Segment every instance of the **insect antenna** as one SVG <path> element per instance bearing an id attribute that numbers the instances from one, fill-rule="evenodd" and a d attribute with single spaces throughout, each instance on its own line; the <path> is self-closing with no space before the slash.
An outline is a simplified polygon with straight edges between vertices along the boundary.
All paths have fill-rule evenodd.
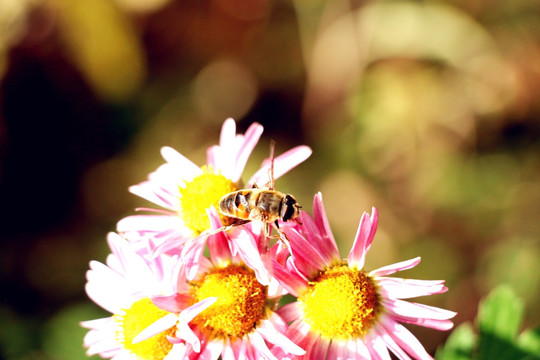
<path id="1" fill-rule="evenodd" d="M 270 181 L 270 185 L 269 189 L 271 190 L 275 190 L 274 168 L 274 157 L 275 145 L 275 141 L 271 138 L 270 145 L 270 166 L 269 173 Z"/>

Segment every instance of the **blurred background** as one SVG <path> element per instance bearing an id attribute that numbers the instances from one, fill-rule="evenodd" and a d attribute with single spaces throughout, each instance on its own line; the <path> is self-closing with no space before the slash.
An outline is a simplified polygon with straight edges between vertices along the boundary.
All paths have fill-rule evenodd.
<path id="1" fill-rule="evenodd" d="M 446 279 L 450 292 L 418 301 L 457 311 L 456 324 L 474 319 L 479 299 L 497 284 L 509 283 L 526 303 L 526 327 L 539 323 L 540 315 L 540 2 L 533 0 L 346 1 L 340 0 L 0 0 L 0 284 L 0 355 L 2 359 L 85 359 L 80 321 L 109 315 L 88 300 L 84 292 L 85 275 L 90 259 L 104 261 L 108 251 L 105 238 L 121 217 L 149 204 L 126 191 L 163 162 L 158 149 L 169 144 L 201 166 L 204 162 L 206 147 L 217 142 L 222 121 L 233 116 L 242 132 L 254 121 L 265 125 L 265 132 L 246 169 L 246 181 L 267 154 L 270 137 L 277 141 L 277 152 L 305 143 L 315 150 L 310 159 L 277 182 L 277 189 L 294 194 L 309 212 L 314 193 L 321 190 L 331 224 L 343 256 L 349 252 L 361 214 L 376 205 L 380 214 L 379 229 L 365 268 L 370 269 L 422 255 L 423 261 L 417 268 L 402 273 L 403 278 Z M 432 354 L 449 333 L 410 327 Z"/>

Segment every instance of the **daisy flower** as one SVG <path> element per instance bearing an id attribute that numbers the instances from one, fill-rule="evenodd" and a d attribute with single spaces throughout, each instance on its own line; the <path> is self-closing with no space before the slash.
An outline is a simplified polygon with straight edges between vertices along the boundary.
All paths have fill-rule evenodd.
<path id="1" fill-rule="evenodd" d="M 98 354 L 103 357 L 118 360 L 147 360 L 176 359 L 181 348 L 170 342 L 169 338 L 175 336 L 178 322 L 183 319 L 189 320 L 213 303 L 214 299 L 210 299 L 192 306 L 186 306 L 177 314 L 172 314 L 154 305 L 151 298 L 175 294 L 177 281 L 174 275 L 179 273 L 180 262 L 175 257 L 161 256 L 151 261 L 138 255 L 134 245 L 113 232 L 107 237 L 112 253 L 107 257 L 107 265 L 92 260 L 87 276 L 86 292 L 94 302 L 113 314 L 111 317 L 81 322 L 82 326 L 90 329 L 83 341 L 89 355 Z M 142 330 L 157 322 L 162 324 L 162 332 L 145 336 Z M 197 346 L 198 339 L 193 335 L 191 339 L 193 346 Z"/>
<path id="2" fill-rule="evenodd" d="M 178 358 L 193 359 L 216 360 L 221 356 L 222 360 L 243 359 L 277 359 L 269 348 L 279 348 L 284 355 L 296 356 L 306 353 L 284 335 L 287 325 L 275 311 L 282 293 L 258 281 L 255 271 L 240 258 L 232 254 L 229 248 L 228 240 L 222 231 L 208 238 L 209 258 L 202 257 L 195 278 L 188 282 L 178 283 L 177 294 L 172 296 L 154 297 L 153 302 L 160 307 L 174 313 L 182 311 L 187 304 L 198 304 L 211 298 L 212 304 L 187 322 L 183 323 L 184 328 L 176 331 L 176 336 L 170 338 L 171 342 L 184 346 L 182 351 L 177 352 Z M 167 330 L 167 326 L 153 325 L 152 334 Z M 219 216 L 210 215 L 214 227 L 219 225 Z M 186 341 L 195 333 L 200 342 Z M 241 228 L 237 230 L 251 236 L 249 232 Z"/>
<path id="3" fill-rule="evenodd" d="M 402 300 L 427 295 L 443 293 L 447 291 L 443 281 L 430 281 L 395 278 L 388 275 L 414 267 L 420 262 L 420 257 L 387 266 L 369 272 L 364 269 L 365 257 L 374 238 L 378 222 L 377 210 L 373 208 L 371 216 L 365 213 L 361 219 L 353 246 L 346 260 L 341 260 L 323 206 L 321 193 L 315 196 L 313 208 L 314 218 L 303 211 L 300 216 L 301 225 L 282 227 L 290 243 L 291 256 L 285 264 L 273 261 L 274 276 L 293 295 L 297 297 L 297 301 L 283 306 L 278 312 L 291 324 L 285 335 L 308 352 L 301 359 L 391 359 L 389 349 L 398 359 L 432 359 L 422 345 L 401 323 L 414 324 L 439 330 L 450 330 L 454 324 L 449 320 L 455 316 L 454 312 L 430 306 Z M 280 358 L 287 357 L 277 348 L 274 352 Z"/>
<path id="4" fill-rule="evenodd" d="M 213 206 L 217 208 L 221 197 L 231 192 L 244 188 L 241 179 L 244 168 L 263 131 L 261 124 L 253 123 L 244 134 L 236 134 L 236 125 L 233 119 L 228 119 L 224 122 L 221 132 L 219 144 L 209 147 L 207 153 L 207 165 L 200 167 L 170 147 L 162 147 L 161 153 L 166 162 L 154 172 L 150 174 L 148 180 L 128 188 L 131 192 L 157 205 L 159 209 L 141 208 L 155 214 L 129 216 L 119 221 L 116 229 L 129 239 L 150 236 L 163 241 L 173 240 L 174 242 L 168 250 L 179 249 L 184 242 L 197 236 L 210 229 L 210 221 L 206 210 Z M 306 146 L 298 146 L 276 157 L 274 163 L 274 177 L 278 178 L 311 156 L 311 149 Z M 250 188 L 254 184 L 268 184 L 268 174 L 270 163 L 267 158 L 260 168 L 249 180 L 245 187 Z M 221 215 L 221 220 L 224 225 L 230 225 L 234 219 Z"/>

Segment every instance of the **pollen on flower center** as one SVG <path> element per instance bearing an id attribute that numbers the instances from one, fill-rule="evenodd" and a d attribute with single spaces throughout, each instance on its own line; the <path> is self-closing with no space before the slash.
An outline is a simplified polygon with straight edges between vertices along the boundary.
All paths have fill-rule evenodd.
<path id="1" fill-rule="evenodd" d="M 193 283 L 192 292 L 197 302 L 209 297 L 217 297 L 216 302 L 196 317 L 192 322 L 197 325 L 209 338 L 240 338 L 254 329 L 258 323 L 265 315 L 265 303 L 267 288 L 258 282 L 253 271 L 243 266 L 237 265 L 230 265 L 224 268 L 217 268 L 204 275 L 201 279 Z"/>
<path id="2" fill-rule="evenodd" d="M 167 339 L 167 335 L 174 336 L 174 326 L 166 331 L 135 344 L 132 343 L 134 338 L 143 330 L 157 320 L 169 313 L 164 310 L 160 309 L 153 304 L 149 298 L 143 298 L 133 303 L 130 308 L 126 309 L 123 314 L 117 314 L 113 316 L 118 325 L 118 329 L 116 333 L 117 340 L 122 344 L 124 348 L 137 356 L 137 359 L 146 360 L 161 360 L 169 353 L 172 348 L 172 344 Z"/>
<path id="3" fill-rule="evenodd" d="M 307 292 L 298 299 L 306 322 L 311 326 L 312 330 L 318 333 L 323 337 L 334 340 L 342 340 L 361 337 L 367 333 L 377 316 L 379 308 L 376 289 L 371 279 L 362 271 L 344 265 L 340 265 L 326 269 L 315 281 L 311 282 Z"/>
<path id="4" fill-rule="evenodd" d="M 179 187 L 180 195 L 180 206 L 179 215 L 182 219 L 187 227 L 191 228 L 195 233 L 199 234 L 206 230 L 210 229 L 210 221 L 205 210 L 213 205 L 217 208 L 221 197 L 231 192 L 238 190 L 237 185 L 229 179 L 222 175 L 214 173 L 212 169 L 208 169 L 203 166 L 203 173 L 197 176 L 192 180 Z M 233 222 L 231 218 L 221 215 L 221 219 L 225 226 Z"/>

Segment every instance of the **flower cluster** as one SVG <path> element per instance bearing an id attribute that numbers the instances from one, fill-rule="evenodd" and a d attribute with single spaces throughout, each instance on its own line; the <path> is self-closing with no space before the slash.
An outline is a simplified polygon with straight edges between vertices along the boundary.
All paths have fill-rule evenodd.
<path id="1" fill-rule="evenodd" d="M 131 192 L 155 204 L 156 208 L 143 208 L 151 214 L 130 216 L 118 222 L 117 232 L 107 236 L 111 252 L 105 264 L 92 260 L 87 276 L 86 292 L 92 300 L 111 313 L 111 317 L 83 322 L 82 326 L 90 329 L 83 340 L 89 354 L 117 360 L 224 359 L 390 359 L 392 352 L 398 359 L 432 359 L 422 345 L 401 323 L 414 324 L 439 330 L 451 329 L 454 312 L 403 300 L 410 298 L 446 292 L 444 281 L 415 280 L 389 277 L 393 273 L 414 267 L 421 261 L 417 258 L 386 266 L 369 272 L 364 269 L 364 260 L 374 238 L 378 222 L 377 210 L 362 215 L 353 246 L 346 260 L 341 259 L 328 222 L 320 193 L 314 196 L 312 215 L 302 210 L 294 220 L 275 223 L 278 240 L 268 246 L 268 228 L 275 225 L 260 221 L 238 221 L 218 211 L 220 199 L 229 193 L 267 183 L 271 165 L 276 178 L 286 173 L 312 155 L 307 146 L 296 147 L 273 159 L 266 159 L 246 184 L 242 185 L 243 170 L 264 129 L 258 124 L 252 124 L 244 134 L 237 134 L 235 122 L 229 118 L 223 125 L 219 144 L 208 149 L 206 166 L 199 167 L 171 148 L 164 147 L 161 151 L 166 163 L 150 174 L 147 181 L 131 187 Z M 249 214 L 251 203 L 242 203 L 237 207 Z M 292 302 L 281 304 L 285 294 Z"/>

